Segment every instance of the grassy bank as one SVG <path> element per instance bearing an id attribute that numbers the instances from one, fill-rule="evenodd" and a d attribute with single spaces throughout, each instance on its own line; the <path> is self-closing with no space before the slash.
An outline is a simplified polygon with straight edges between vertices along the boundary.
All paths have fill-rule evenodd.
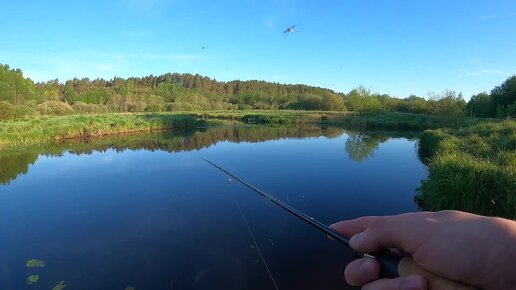
<path id="1" fill-rule="evenodd" d="M 423 130 L 431 128 L 437 128 L 441 126 L 441 123 L 438 117 L 433 115 L 406 113 L 386 112 L 385 113 L 369 114 L 361 116 L 359 114 L 353 113 L 337 116 L 328 119 L 325 123 L 333 125 L 338 125 L 352 128 L 369 129 L 407 130 Z"/>
<path id="2" fill-rule="evenodd" d="M 208 111 L 192 113 L 188 113 L 201 119 L 235 120 L 249 124 L 276 125 L 288 125 L 299 124 L 316 123 L 321 122 L 322 119 L 335 120 L 340 119 L 346 116 L 347 113 L 327 111 L 316 111 L 282 110 L 281 111 L 275 110 L 246 110 L 242 111 Z"/>
<path id="3" fill-rule="evenodd" d="M 482 214 L 516 218 L 516 121 L 505 120 L 507 121 L 487 121 L 457 129 L 447 129 L 427 130 L 422 134 L 420 142 L 420 154 L 428 159 L 429 175 L 420 188 L 417 200 L 422 207 L 429 210 L 455 209 Z"/>
<path id="4" fill-rule="evenodd" d="M 50 142 L 73 138 L 81 138 L 121 133 L 197 127 L 212 124 L 221 124 L 216 120 L 236 121 L 250 124 L 277 125 L 285 125 L 304 124 L 320 122 L 322 117 L 331 118 L 341 118 L 344 114 L 336 112 L 296 111 L 269 111 L 254 110 L 250 111 L 209 111 L 142 114 L 112 114 L 56 116 L 27 120 L 7 121 L 0 121 L 0 148 Z"/>
<path id="5" fill-rule="evenodd" d="M 4 121 L 0 122 L 0 148 L 50 142 L 73 138 L 82 138 L 129 132 L 161 130 L 179 128 L 187 128 L 205 126 L 210 123 L 206 120 L 201 120 L 193 116 L 181 114 L 106 114 L 104 115 L 82 115 L 49 117 L 30 120 L 14 121 Z"/>
<path id="6" fill-rule="evenodd" d="M 196 127 L 216 123 L 215 120 L 233 121 L 251 124 L 259 124 L 273 126 L 304 124 L 336 125 L 362 129 L 403 129 L 407 130 L 414 129 L 418 130 L 437 126 L 437 118 L 433 116 L 402 113 L 385 113 L 373 115 L 366 115 L 362 118 L 357 115 L 339 112 L 319 111 L 293 111 L 285 110 L 277 111 L 255 110 L 244 111 L 246 110 L 230 111 L 218 111 L 181 112 L 169 113 L 78 115 L 45 117 L 27 120 L 7 121 L 0 121 L 0 148 L 50 142 L 66 139 L 107 135 L 117 133 L 123 133 L 141 131 L 163 130 L 177 128 Z"/>

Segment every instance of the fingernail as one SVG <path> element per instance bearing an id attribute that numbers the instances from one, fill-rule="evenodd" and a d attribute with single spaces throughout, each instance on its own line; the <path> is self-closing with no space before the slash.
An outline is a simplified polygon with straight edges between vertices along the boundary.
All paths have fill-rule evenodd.
<path id="1" fill-rule="evenodd" d="M 416 276 L 412 276 L 414 277 L 407 277 L 402 283 L 400 289 L 403 290 L 425 290 L 426 288 L 426 282 L 423 278 Z"/>
<path id="2" fill-rule="evenodd" d="M 371 276 L 376 274 L 375 271 L 375 266 L 373 261 L 369 259 L 365 259 L 360 265 L 359 269 L 362 274 L 364 274 L 364 276 L 371 277 Z"/>

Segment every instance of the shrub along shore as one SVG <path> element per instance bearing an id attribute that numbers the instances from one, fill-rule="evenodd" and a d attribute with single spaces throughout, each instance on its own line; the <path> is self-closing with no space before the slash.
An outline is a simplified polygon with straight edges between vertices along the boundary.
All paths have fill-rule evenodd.
<path id="1" fill-rule="evenodd" d="M 437 127 L 440 121 L 435 116 L 404 113 L 384 113 L 361 117 L 353 113 L 314 111 L 273 111 L 251 110 L 249 111 L 212 111 L 161 113 L 118 113 L 90 115 L 49 116 L 26 120 L 20 120 L 0 121 L 0 148 L 50 142 L 73 138 L 83 138 L 113 134 L 142 131 L 167 130 L 178 128 L 192 128 L 220 124 L 225 121 L 274 126 L 281 125 L 308 124 L 318 124 L 326 126 L 344 126 L 356 128 L 381 129 L 416 129 L 420 130 Z"/>
<path id="2" fill-rule="evenodd" d="M 0 122 L 0 148 L 19 146 L 41 143 L 55 142 L 61 140 L 75 138 L 85 138 L 120 133 L 124 133 L 142 131 L 165 130 L 177 128 L 192 128 L 210 125 L 213 121 L 202 120 L 188 115 L 178 114 L 106 114 L 104 115 L 86 115 L 58 116 L 27 120 L 15 121 L 8 121 Z"/>
<path id="3" fill-rule="evenodd" d="M 78 115 L 41 117 L 36 119 L 22 120 L 0 121 L 0 148 L 19 146 L 41 143 L 54 142 L 65 139 L 78 138 L 84 138 L 114 134 L 144 131 L 167 130 L 182 128 L 194 128 L 221 124 L 225 121 L 235 121 L 254 124 L 279 125 L 287 125 L 319 122 L 323 116 L 342 117 L 342 113 L 332 112 L 280 111 L 213 111 L 209 112 L 193 112 L 122 114 Z"/>
<path id="4" fill-rule="evenodd" d="M 425 156 L 429 171 L 429 177 L 423 181 L 416 199 L 422 208 L 429 210 L 456 209 L 486 215 L 500 216 L 512 219 L 516 218 L 516 121 L 507 120 L 503 121 L 495 121 L 491 120 L 455 129 L 447 129 L 427 130 L 421 135 L 420 144 L 420 155 Z"/>

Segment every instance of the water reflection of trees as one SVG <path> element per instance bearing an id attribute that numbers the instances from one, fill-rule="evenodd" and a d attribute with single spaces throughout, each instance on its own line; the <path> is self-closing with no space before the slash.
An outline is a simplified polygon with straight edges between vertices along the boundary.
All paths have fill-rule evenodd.
<path id="1" fill-rule="evenodd" d="M 361 162 L 375 155 L 374 153 L 381 143 L 386 142 L 389 138 L 384 135 L 362 134 L 361 133 L 357 134 L 349 133 L 348 131 L 348 138 L 345 144 L 345 149 L 348 155 L 353 161 L 357 162 Z"/>
<path id="2" fill-rule="evenodd" d="M 338 128 L 323 128 L 316 126 L 288 127 L 272 127 L 248 126 L 228 127 L 217 127 L 199 130 L 188 130 L 168 132 L 147 133 L 111 136 L 99 138 L 67 140 L 63 142 L 29 147 L 17 150 L 8 150 L 0 151 L 0 184 L 6 184 L 15 179 L 18 175 L 27 173 L 30 165 L 35 163 L 39 156 L 61 156 L 66 152 L 77 155 L 114 150 L 118 152 L 126 150 L 140 150 L 176 152 L 197 150 L 208 147 L 221 141 L 240 142 L 260 142 L 290 138 L 300 138 L 324 136 L 330 138 L 335 138 L 340 136 L 344 133 L 344 129 Z"/>

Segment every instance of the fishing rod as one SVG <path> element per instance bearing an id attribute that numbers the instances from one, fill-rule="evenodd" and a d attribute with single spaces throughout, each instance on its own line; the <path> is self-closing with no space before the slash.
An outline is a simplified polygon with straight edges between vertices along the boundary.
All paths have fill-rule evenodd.
<path id="1" fill-rule="evenodd" d="M 393 252 L 389 250 L 385 250 L 374 253 L 362 253 L 354 251 L 349 244 L 349 239 L 343 236 L 323 223 L 296 209 L 286 204 L 280 200 L 235 175 L 216 164 L 206 159 L 201 157 L 205 161 L 234 179 L 238 181 L 245 186 L 296 217 L 335 240 L 343 244 L 352 250 L 356 258 L 366 257 L 375 259 L 380 263 L 381 267 L 380 278 L 394 278 L 402 276 L 407 276 L 413 274 L 418 274 L 424 276 L 427 280 L 429 284 L 429 290 L 475 290 L 475 288 L 441 277 L 429 272 L 415 263 L 411 258 Z"/>

